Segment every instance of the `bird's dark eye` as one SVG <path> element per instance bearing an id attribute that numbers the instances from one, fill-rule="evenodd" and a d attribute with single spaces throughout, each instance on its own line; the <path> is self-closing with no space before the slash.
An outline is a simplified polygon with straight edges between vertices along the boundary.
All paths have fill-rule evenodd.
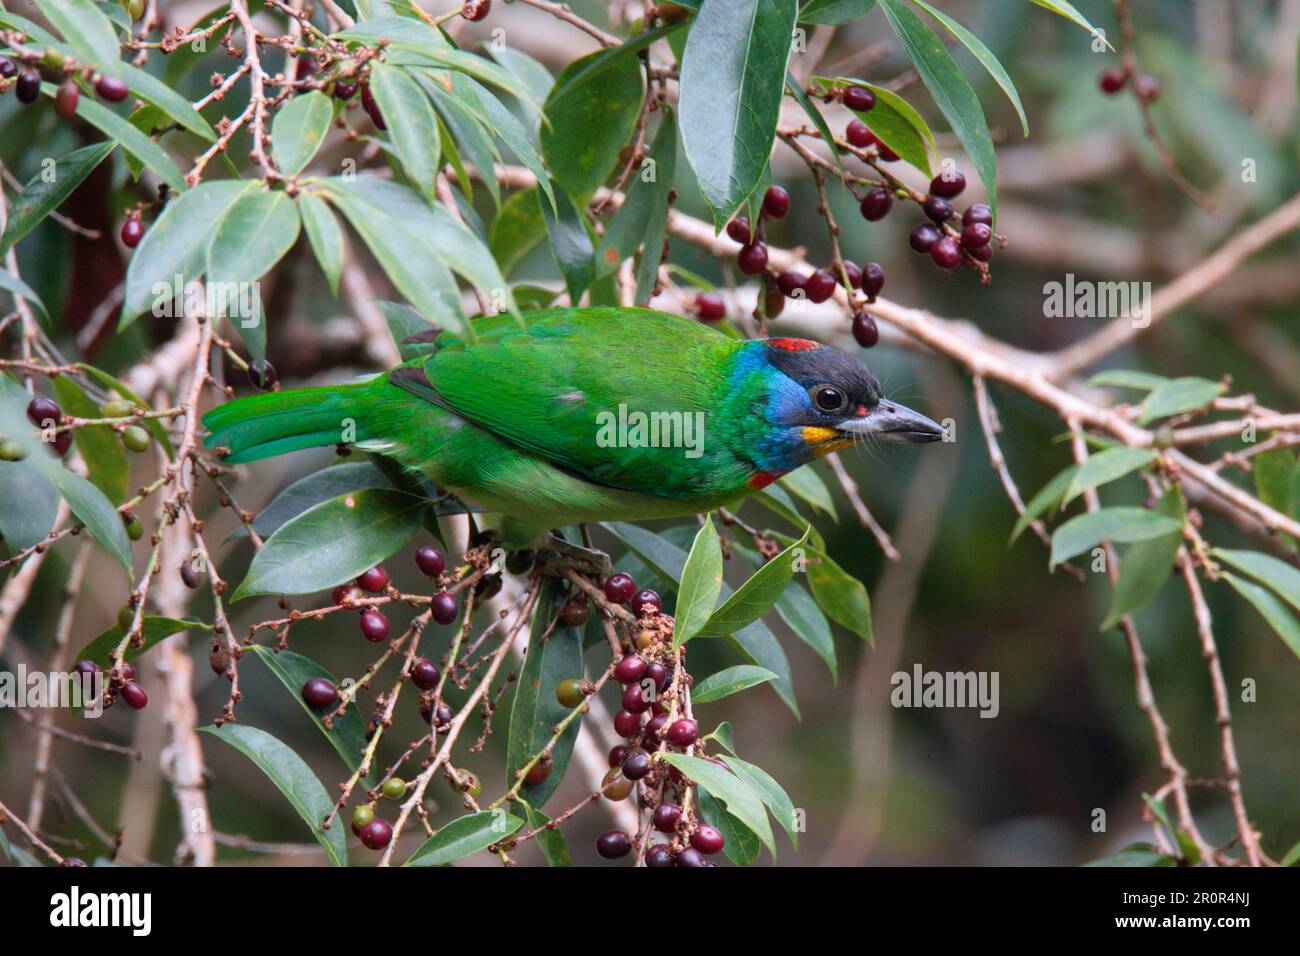
<path id="1" fill-rule="evenodd" d="M 834 412 L 843 410 L 847 403 L 845 393 L 836 387 L 827 385 L 820 385 L 811 390 L 814 403 L 820 410 L 827 412 Z"/>

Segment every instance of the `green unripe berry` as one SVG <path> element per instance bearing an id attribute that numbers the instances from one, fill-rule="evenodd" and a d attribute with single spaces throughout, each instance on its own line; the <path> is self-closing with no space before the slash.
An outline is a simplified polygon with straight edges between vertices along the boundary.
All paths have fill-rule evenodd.
<path id="1" fill-rule="evenodd" d="M 21 444 L 11 439 L 0 440 L 0 461 L 16 462 L 23 460 L 26 456 L 25 450 Z"/>
<path id="2" fill-rule="evenodd" d="M 404 796 L 406 789 L 406 785 L 405 781 L 397 777 L 391 777 L 383 783 L 381 790 L 383 797 L 393 800 L 399 800 Z"/>
<path id="3" fill-rule="evenodd" d="M 467 793 L 472 797 L 477 797 L 481 792 L 481 783 L 475 774 L 467 770 L 453 771 L 459 778 L 459 783 L 455 782 L 451 784 L 453 789 L 459 792 Z"/>
<path id="4" fill-rule="evenodd" d="M 134 412 L 134 406 L 133 402 L 123 399 L 114 399 L 104 403 L 99 410 L 102 418 L 119 418 L 131 416 Z"/>
<path id="5" fill-rule="evenodd" d="M 129 539 L 133 541 L 138 541 L 144 536 L 144 526 L 138 517 L 134 515 L 124 519 L 125 530 Z"/>
<path id="6" fill-rule="evenodd" d="M 566 708 L 573 708 L 582 704 L 585 699 L 585 695 L 582 690 L 580 680 L 571 677 L 558 683 L 555 692 L 557 701 Z"/>
<path id="7" fill-rule="evenodd" d="M 123 430 L 122 439 L 124 446 L 133 453 L 142 453 L 148 450 L 151 444 L 151 437 L 147 430 L 138 425 L 129 425 Z"/>
<path id="8" fill-rule="evenodd" d="M 123 632 L 129 630 L 134 619 L 134 610 L 128 605 L 123 605 L 119 610 L 117 614 L 117 623 Z"/>
<path id="9" fill-rule="evenodd" d="M 360 805 L 355 808 L 352 815 L 352 827 L 358 831 L 372 821 L 375 817 L 375 812 L 372 806 L 366 805 Z"/>

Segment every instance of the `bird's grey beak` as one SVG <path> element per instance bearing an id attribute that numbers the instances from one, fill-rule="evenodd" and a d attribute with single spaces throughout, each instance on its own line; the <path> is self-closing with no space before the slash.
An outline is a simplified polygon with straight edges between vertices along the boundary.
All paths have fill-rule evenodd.
<path id="1" fill-rule="evenodd" d="M 837 424 L 838 430 L 856 435 L 870 435 L 885 441 L 920 443 L 937 441 L 943 438 L 944 432 L 942 426 L 924 415 L 898 403 L 882 399 L 876 406 L 868 411 L 866 415 L 848 417 Z"/>

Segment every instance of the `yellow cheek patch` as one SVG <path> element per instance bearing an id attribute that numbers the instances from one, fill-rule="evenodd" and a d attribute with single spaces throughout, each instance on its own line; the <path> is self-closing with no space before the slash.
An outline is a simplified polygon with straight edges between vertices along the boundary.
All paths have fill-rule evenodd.
<path id="1" fill-rule="evenodd" d="M 849 447 L 853 444 L 853 438 L 834 429 L 812 426 L 802 428 L 801 437 L 813 450 L 814 454 L 818 456 Z"/>

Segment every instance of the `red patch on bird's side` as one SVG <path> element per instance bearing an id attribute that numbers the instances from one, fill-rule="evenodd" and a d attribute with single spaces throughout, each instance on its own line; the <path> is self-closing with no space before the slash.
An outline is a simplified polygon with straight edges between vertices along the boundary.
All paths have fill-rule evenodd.
<path id="1" fill-rule="evenodd" d="M 768 340 L 768 345 L 772 347 L 788 351 L 807 351 L 817 349 L 821 347 L 819 343 L 814 341 L 796 338 L 776 338 Z"/>
<path id="2" fill-rule="evenodd" d="M 785 472 L 761 471 L 751 477 L 748 482 L 749 487 L 756 490 L 764 488 L 776 481 L 785 474 Z"/>

